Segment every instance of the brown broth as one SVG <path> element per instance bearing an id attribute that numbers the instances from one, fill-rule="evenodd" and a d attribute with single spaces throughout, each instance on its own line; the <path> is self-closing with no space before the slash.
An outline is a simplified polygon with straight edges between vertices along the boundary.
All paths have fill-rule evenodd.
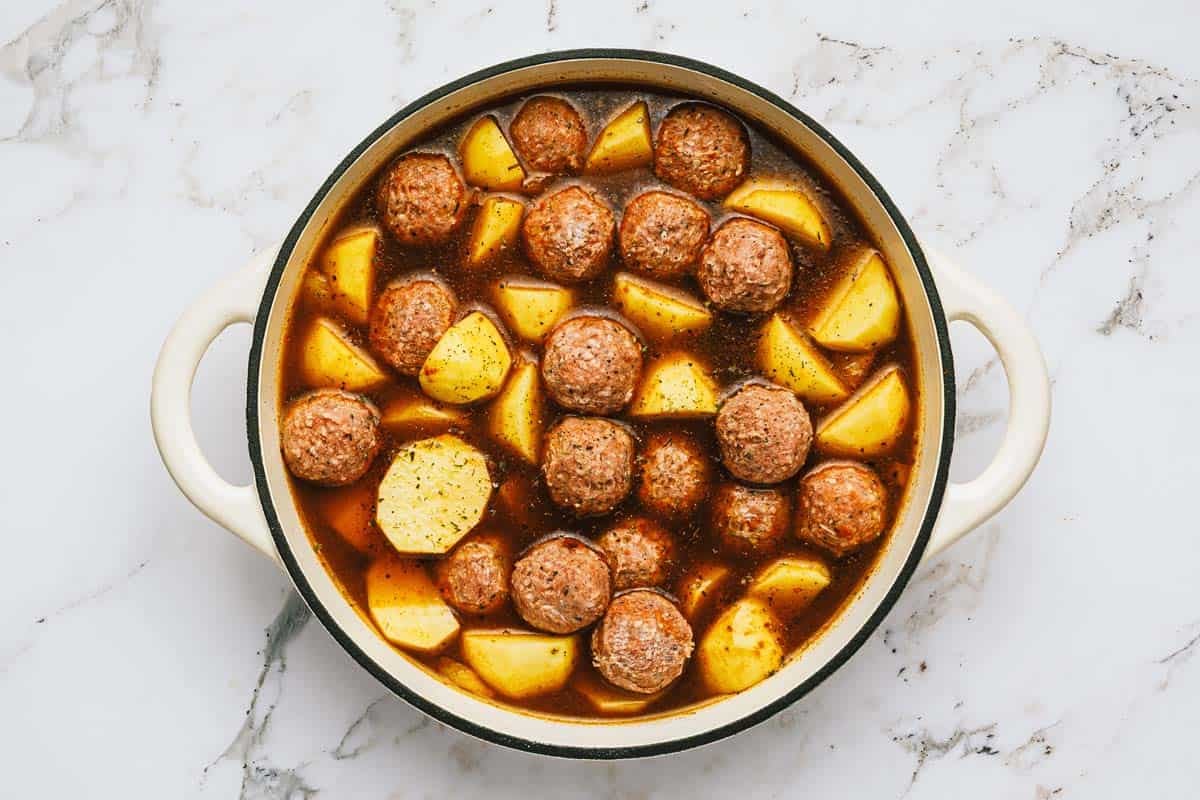
<path id="1" fill-rule="evenodd" d="M 789 654 L 807 646 L 838 613 L 867 577 L 888 534 L 839 561 L 790 539 L 779 552 L 755 559 L 730 557 L 716 551 L 703 512 L 690 523 L 672 526 L 680 551 L 668 589 L 697 560 L 722 560 L 734 569 L 736 577 L 703 617 L 693 622 L 698 643 L 708 621 L 740 596 L 754 569 L 774 556 L 795 553 L 819 555 L 830 567 L 834 580 L 809 607 L 783 625 Z M 802 321 L 811 315 L 840 272 L 847 256 L 873 240 L 844 199 L 826 179 L 767 133 L 748 124 L 752 155 L 751 174 L 784 173 L 801 178 L 822 210 L 833 234 L 831 250 L 823 255 L 792 242 L 796 279 L 783 309 Z M 483 523 L 476 530 L 500 531 L 515 554 L 539 536 L 561 528 L 595 537 L 616 518 L 639 511 L 635 492 L 614 514 L 580 521 L 553 506 L 535 469 L 514 458 L 487 437 L 483 413 L 472 413 L 466 428 L 453 430 L 494 460 L 497 486 L 511 475 L 523 475 L 533 485 L 533 501 L 524 520 L 511 520 L 498 510 L 495 493 Z M 412 271 L 433 271 L 451 286 L 463 304 L 488 303 L 490 286 L 498 277 L 515 274 L 534 275 L 518 245 L 482 268 L 464 268 L 471 218 L 446 245 L 426 248 L 403 247 L 386 233 L 377 268 L 377 287 Z M 346 543 L 324 520 L 332 490 L 293 480 L 292 489 L 314 547 L 350 602 L 369 622 L 363 576 L 372 557 L 390 551 L 390 545 L 376 529 L 366 555 Z M 755 374 L 752 346 L 767 315 L 742 317 L 718 313 L 712 327 L 682 344 L 708 361 L 719 385 L 727 386 Z M 592 140 L 610 118 L 639 98 L 648 101 L 654 128 L 672 106 L 689 98 L 662 95 L 638 89 L 592 86 L 558 91 L 582 112 Z M 547 184 L 544 194 L 571 183 L 585 183 L 606 199 L 618 216 L 627 201 L 645 189 L 664 187 L 648 167 L 607 176 L 566 177 Z M 298 298 L 288 318 L 281 371 L 279 406 L 312 388 L 301 382 L 299 334 L 314 317 L 331 312 L 309 308 Z M 514 113 L 532 93 L 518 96 L 449 124 L 409 149 L 445 153 L 458 164 L 457 144 L 468 126 L 483 113 L 495 114 L 505 132 Z M 888 487 L 893 520 L 904 496 L 906 478 L 897 477 L 895 466 L 913 463 L 917 435 L 911 431 L 889 457 L 870 461 Z M 508 701 L 520 708 L 573 717 L 603 717 L 571 688 L 532 700 Z M 709 695 L 699 680 L 693 658 L 684 674 L 646 713 L 659 714 L 705 700 Z M 687 432 L 715 459 L 716 447 L 711 421 L 636 422 L 619 414 L 641 440 L 652 431 L 671 429 Z M 351 225 L 377 221 L 374 202 L 375 175 L 341 209 L 326 238 Z M 870 372 L 885 364 L 896 363 L 907 373 L 910 392 L 918 385 L 909 322 L 902 316 L 901 336 L 880 351 Z M 612 275 L 620 260 L 614 253 L 612 269 L 578 288 L 580 304 L 609 305 Z M 509 605 L 500 613 L 484 617 L 462 618 L 463 628 L 528 627 Z M 399 394 L 419 392 L 415 378 L 396 376 L 390 385 L 368 394 L 380 407 Z M 377 485 L 402 441 L 390 439 L 361 484 Z M 702 203 L 712 215 L 714 231 L 729 214 L 716 203 Z M 366 331 L 342 319 L 357 342 L 365 346 Z M 828 409 L 805 403 L 815 422 Z M 822 459 L 813 449 L 801 475 Z M 411 654 L 406 655 L 431 667 L 436 657 Z M 646 352 L 647 363 L 660 353 L 651 341 Z M 443 655 L 462 660 L 456 642 Z M 700 298 L 701 293 L 689 277 L 682 285 Z M 781 485 L 794 498 L 795 478 Z M 310 256 L 310 269 L 325 245 L 324 241 Z M 577 669 L 594 670 L 585 655 Z M 547 428 L 558 414 L 550 402 Z"/>

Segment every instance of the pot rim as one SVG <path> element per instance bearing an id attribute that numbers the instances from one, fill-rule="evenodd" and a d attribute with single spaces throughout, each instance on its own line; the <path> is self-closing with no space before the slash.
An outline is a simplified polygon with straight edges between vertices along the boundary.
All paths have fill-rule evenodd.
<path id="1" fill-rule="evenodd" d="M 726 82 L 752 94 L 800 121 L 837 153 L 865 183 L 895 225 L 916 267 L 931 313 L 941 360 L 944 420 L 955 419 L 955 381 L 947 321 L 932 274 L 915 234 L 882 186 L 850 150 L 819 123 L 781 97 L 759 85 L 710 64 L 674 54 L 636 49 L 585 48 L 553 51 L 506 61 L 471 73 L 425 94 L 394 113 L 353 148 L 319 187 L 284 239 L 267 280 L 254 324 L 248 364 L 247 393 L 247 427 L 250 457 L 259 500 L 279 557 L 300 596 L 329 633 L 357 663 L 393 693 L 440 722 L 479 739 L 521 751 L 566 758 L 597 760 L 623 759 L 663 755 L 710 744 L 765 721 L 808 694 L 856 653 L 895 605 L 925 552 L 947 486 L 955 426 L 944 424 L 936 455 L 938 460 L 931 490 L 913 547 L 879 605 L 839 651 L 811 675 L 778 698 L 732 721 L 694 734 L 642 745 L 589 747 L 547 743 L 501 732 L 447 710 L 405 685 L 366 654 L 325 608 L 298 562 L 282 529 L 269 487 L 259 433 L 259 377 L 268 322 L 285 268 L 305 226 L 339 178 L 369 147 L 407 117 L 442 98 L 471 84 L 522 68 L 574 60 L 629 60 L 689 69 Z"/>

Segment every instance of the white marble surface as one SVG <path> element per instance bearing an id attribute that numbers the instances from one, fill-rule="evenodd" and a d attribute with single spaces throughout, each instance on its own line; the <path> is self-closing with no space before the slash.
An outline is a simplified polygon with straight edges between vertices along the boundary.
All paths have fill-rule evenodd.
<path id="1" fill-rule="evenodd" d="M 0 3 L 0 289 L 7 364 L 2 374 L 4 552 L 0 569 L 0 733 L 5 797 L 598 797 L 739 796 L 1028 798 L 1194 796 L 1200 699 L 1200 554 L 1195 513 L 1200 304 L 1200 56 L 1195 2 L 1074 2 L 807 4 L 640 2 L 460 3 L 131 0 Z M 201 517 L 172 486 L 153 449 L 146 412 L 150 369 L 168 325 L 199 291 L 280 236 L 334 163 L 397 106 L 466 71 L 531 52 L 592 44 L 657 48 L 715 62 L 790 98 L 850 144 L 920 229 L 1014 301 L 1041 336 L 1054 381 L 1056 412 L 1044 461 L 1010 508 L 920 574 L 880 630 L 851 662 L 795 708 L 737 738 L 671 758 L 619 764 L 574 764 L 510 752 L 449 731 L 387 695 L 312 621 L 272 566 Z M 220 339 L 202 368 L 193 404 L 203 442 L 226 476 L 247 480 L 242 401 L 247 330 Z M 1002 377 L 979 335 L 955 330 L 960 386 L 956 476 L 979 471 L 999 439 L 1006 402 Z"/>

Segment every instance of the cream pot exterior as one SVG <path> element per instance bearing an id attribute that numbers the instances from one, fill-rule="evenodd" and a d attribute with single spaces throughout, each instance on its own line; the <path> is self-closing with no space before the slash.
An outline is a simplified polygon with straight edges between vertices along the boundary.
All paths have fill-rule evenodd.
<path id="1" fill-rule="evenodd" d="M 1021 488 L 1040 456 L 1050 420 L 1049 388 L 1043 358 L 1025 322 L 1005 301 L 941 257 L 923 250 L 902 216 L 870 174 L 832 135 L 780 98 L 737 77 L 701 63 L 658 53 L 598 50 L 555 53 L 503 64 L 463 78 L 414 102 L 378 128 L 343 161 L 319 190 L 278 249 L 269 250 L 200 298 L 184 313 L 164 344 L 154 376 L 151 419 L 162 459 L 180 488 L 202 511 L 280 565 L 319 619 L 351 656 L 394 692 L 441 721 L 479 737 L 516 748 L 569 757 L 623 758 L 672 752 L 713 741 L 757 723 L 799 698 L 850 657 L 880 622 L 921 560 L 933 556 L 1001 508 Z M 892 269 L 909 316 L 917 357 L 919 449 L 914 476 L 892 533 L 873 572 L 835 620 L 776 674 L 742 693 L 661 717 L 601 723 L 540 716 L 498 705 L 450 687 L 387 644 L 346 601 L 314 552 L 292 499 L 280 452 L 277 423 L 278 377 L 284 320 L 310 253 L 342 202 L 386 161 L 443 122 L 511 95 L 560 84 L 619 83 L 710 100 L 773 132 L 837 184 L 872 233 Z M 199 360 L 221 329 L 238 322 L 255 323 L 248 375 L 247 432 L 257 484 L 238 487 L 225 483 L 207 463 L 195 439 L 189 416 L 189 388 Z M 990 340 L 1005 367 L 1010 390 L 1010 413 L 1004 441 L 989 467 L 970 483 L 948 484 L 947 475 L 953 442 L 955 389 L 947 324 L 966 319 Z"/>

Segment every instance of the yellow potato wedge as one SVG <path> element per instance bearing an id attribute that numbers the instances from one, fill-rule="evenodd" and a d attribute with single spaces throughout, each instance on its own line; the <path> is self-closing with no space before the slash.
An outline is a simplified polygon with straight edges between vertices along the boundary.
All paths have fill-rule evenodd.
<path id="1" fill-rule="evenodd" d="M 900 305 L 896 291 L 887 267 L 879 253 L 873 250 L 866 250 L 852 261 L 850 267 L 829 294 L 820 310 L 811 321 L 809 328 L 812 338 L 822 345 L 832 350 L 851 352 L 873 351 L 894 340 L 899 333 Z"/>
<path id="2" fill-rule="evenodd" d="M 457 405 L 469 404 L 492 397 L 501 390 L 512 363 L 512 355 L 505 337 L 487 314 L 475 310 L 450 327 L 442 336 L 427 357 L 419 373 L 419 384 L 426 394 L 436 400 Z"/>
<path id="3" fill-rule="evenodd" d="M 533 343 L 539 343 L 554 325 L 575 303 L 575 293 L 571 290 L 552 283 L 522 277 L 501 279 L 493 286 L 493 295 L 497 309 L 505 322 L 520 339 Z"/>
<path id="4" fill-rule="evenodd" d="M 689 621 L 693 622 L 708 612 L 714 602 L 726 588 L 730 579 L 733 575 L 731 568 L 724 564 L 716 562 L 701 562 L 693 567 L 680 579 L 676 593 L 679 599 L 680 610 Z"/>
<path id="5" fill-rule="evenodd" d="M 304 335 L 300 368 L 302 378 L 307 385 L 314 388 L 333 387 L 359 392 L 375 389 L 389 381 L 388 375 L 369 353 L 352 342 L 344 328 L 329 318 L 321 317 L 312 323 Z"/>
<path id="6" fill-rule="evenodd" d="M 590 670 L 579 670 L 569 684 L 597 712 L 609 715 L 628 715 L 642 712 L 663 696 L 666 690 L 648 694 L 640 694 L 628 691 L 612 685 Z"/>
<path id="7" fill-rule="evenodd" d="M 438 673 L 453 684 L 466 691 L 485 698 L 495 698 L 495 693 L 479 676 L 476 672 L 469 667 L 453 659 L 444 656 L 437 658 L 436 667 Z"/>
<path id="8" fill-rule="evenodd" d="M 492 483 L 485 455 L 469 444 L 451 433 L 406 444 L 397 451 L 378 488 L 376 510 L 376 523 L 395 549 L 402 553 L 425 554 L 444 554 L 472 530 L 482 519 L 492 492 Z"/>
<path id="9" fill-rule="evenodd" d="M 658 341 L 670 340 L 683 335 L 697 333 L 706 329 L 712 322 L 712 313 L 699 300 L 676 288 L 622 272 L 615 275 L 613 289 L 613 301 L 617 308 L 636 325 L 648 338 Z"/>
<path id="10" fill-rule="evenodd" d="M 783 661 L 784 651 L 780 623 L 762 601 L 754 598 L 744 598 L 723 611 L 711 624 L 701 639 L 696 651 L 696 663 L 703 681 L 711 691 L 725 693 L 739 692 L 756 684 L 778 670 Z"/>
<path id="11" fill-rule="evenodd" d="M 778 558 L 765 565 L 756 573 L 747 589 L 747 596 L 757 598 L 766 603 L 771 610 L 781 618 L 791 617 L 803 610 L 830 584 L 832 578 L 829 568 L 817 557 L 793 555 Z"/>
<path id="12" fill-rule="evenodd" d="M 768 379 L 790 389 L 802 398 L 822 405 L 837 402 L 848 396 L 849 392 L 830 363 L 816 348 L 804 333 L 793 326 L 781 314 L 775 313 L 767 323 L 760 338 L 757 355 L 759 367 Z"/>
<path id="13" fill-rule="evenodd" d="M 503 251 L 512 248 L 517 239 L 524 210 L 524 204 L 517 200 L 500 196 L 488 196 L 482 203 L 474 222 L 470 238 L 468 263 L 477 266 L 489 261 Z"/>
<path id="14" fill-rule="evenodd" d="M 321 505 L 321 510 L 326 523 L 332 528 L 348 543 L 360 552 L 368 552 L 375 536 L 372 524 L 374 519 L 376 495 L 373 485 L 361 482 L 346 488 L 331 490 Z"/>
<path id="15" fill-rule="evenodd" d="M 525 178 L 525 173 L 495 118 L 489 115 L 479 119 L 466 133 L 460 145 L 460 153 L 464 175 L 468 183 L 487 189 L 501 191 L 513 191 L 521 188 Z"/>
<path id="16" fill-rule="evenodd" d="M 903 375 L 898 367 L 892 366 L 883 369 L 844 403 L 829 413 L 816 427 L 815 442 L 819 451 L 829 454 L 852 457 L 877 457 L 891 452 L 900 441 L 907 428 L 911 412 L 911 401 Z"/>
<path id="17" fill-rule="evenodd" d="M 759 218 L 777 226 L 786 233 L 822 251 L 828 250 L 831 243 L 831 232 L 821 213 L 806 191 L 798 182 L 777 178 L 760 177 L 748 179 L 726 197 L 724 204 L 726 208 Z"/>
<path id="18" fill-rule="evenodd" d="M 468 630 L 461 637 L 461 652 L 466 662 L 490 686 L 501 694 L 514 699 L 528 698 L 561 690 L 567 683 L 579 657 L 579 641 L 577 636 L 554 636 L 513 629 L 494 630 Z"/>
<path id="19" fill-rule="evenodd" d="M 544 402 L 537 362 L 527 358 L 514 368 L 503 390 L 492 403 L 488 413 L 488 431 L 496 441 L 522 459 L 531 464 L 538 465 L 544 418 Z"/>
<path id="20" fill-rule="evenodd" d="M 373 226 L 358 226 L 341 233 L 327 246 L 320 262 L 321 270 L 327 278 L 332 293 L 334 305 L 348 320 L 359 325 L 367 324 L 369 311 L 374 297 L 376 269 L 376 255 L 382 238 L 379 229 Z"/>
<path id="21" fill-rule="evenodd" d="M 654 159 L 650 125 L 650 116 L 646 102 L 639 101 L 624 111 L 607 124 L 597 138 L 586 160 L 584 170 L 585 174 L 595 174 L 616 172 L 650 165 Z"/>
<path id="22" fill-rule="evenodd" d="M 465 411 L 459 408 L 442 404 L 419 395 L 414 394 L 394 398 L 381 411 L 381 424 L 396 436 L 406 437 L 416 434 L 429 435 L 440 433 L 455 427 L 463 428 L 469 424 L 469 416 Z"/>
<path id="23" fill-rule="evenodd" d="M 372 619 L 384 637 L 401 648 L 426 653 L 437 652 L 449 644 L 459 632 L 459 623 L 452 610 L 445 602 L 421 562 L 388 555 L 373 562 L 366 572 L 365 581 L 368 608 Z"/>
<path id="24" fill-rule="evenodd" d="M 675 352 L 662 357 L 653 363 L 646 371 L 632 401 L 629 414 L 638 418 L 677 419 L 705 417 L 717 413 L 717 387 L 704 365 L 696 358 L 684 352 Z"/>

